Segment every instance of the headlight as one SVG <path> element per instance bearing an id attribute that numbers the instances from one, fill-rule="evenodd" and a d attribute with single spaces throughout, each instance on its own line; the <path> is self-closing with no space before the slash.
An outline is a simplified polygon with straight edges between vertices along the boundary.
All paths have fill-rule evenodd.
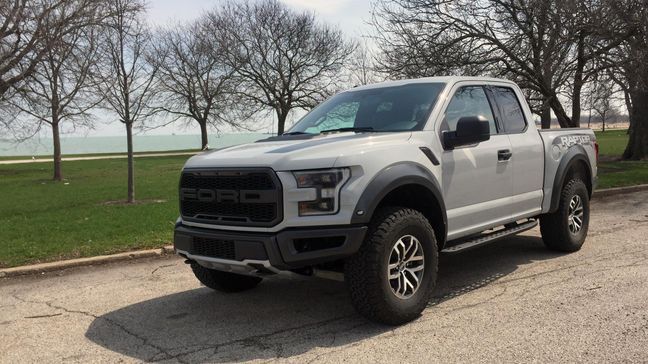
<path id="1" fill-rule="evenodd" d="M 350 170 L 347 168 L 339 169 L 300 171 L 293 172 L 298 188 L 314 188 L 316 191 L 316 199 L 311 201 L 298 201 L 299 216 L 319 215 L 336 214 L 339 207 L 339 197 L 341 188 L 350 176 Z"/>

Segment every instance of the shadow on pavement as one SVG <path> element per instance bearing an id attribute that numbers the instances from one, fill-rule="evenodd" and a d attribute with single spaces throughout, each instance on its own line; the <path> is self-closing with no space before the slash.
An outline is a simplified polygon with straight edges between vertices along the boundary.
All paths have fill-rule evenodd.
<path id="1" fill-rule="evenodd" d="M 297 278 L 299 279 L 267 280 L 254 290 L 238 294 L 226 295 L 203 288 L 186 291 L 134 304 L 103 315 L 94 320 L 86 333 L 86 338 L 110 350 L 143 361 L 159 361 L 175 359 L 216 362 L 254 360 L 299 355 L 318 347 L 332 348 L 360 341 L 390 330 L 392 328 L 370 323 L 354 313 L 347 296 L 344 284 L 340 282 Z M 438 285 L 430 306 L 447 301 L 480 288 L 516 270 L 522 265 L 561 256 L 546 250 L 540 238 L 527 236 L 517 236 L 482 248 L 451 256 L 441 255 Z M 426 314 L 433 314 L 434 307 L 427 309 Z"/>

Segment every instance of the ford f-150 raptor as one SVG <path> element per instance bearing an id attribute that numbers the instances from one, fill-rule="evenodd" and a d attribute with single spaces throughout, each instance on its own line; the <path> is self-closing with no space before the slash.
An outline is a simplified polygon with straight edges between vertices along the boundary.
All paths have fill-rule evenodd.
<path id="1" fill-rule="evenodd" d="M 175 226 L 174 243 L 176 252 L 187 260 L 198 279 L 209 288 L 232 293 L 255 287 L 263 278 L 283 272 L 343 274 L 355 310 L 371 320 L 396 325 L 415 319 L 425 308 L 437 279 L 438 253 L 455 253 L 533 228 L 539 221 L 542 238 L 548 248 L 569 253 L 580 249 L 587 235 L 590 209 L 589 200 L 596 182 L 598 149 L 593 131 L 584 129 L 537 130 L 530 110 L 517 84 L 501 79 L 462 77 L 437 77 L 382 83 L 354 88 L 333 96 L 305 115 L 286 133 L 252 143 L 203 153 L 190 158 L 182 170 L 179 191 L 181 216 Z"/>

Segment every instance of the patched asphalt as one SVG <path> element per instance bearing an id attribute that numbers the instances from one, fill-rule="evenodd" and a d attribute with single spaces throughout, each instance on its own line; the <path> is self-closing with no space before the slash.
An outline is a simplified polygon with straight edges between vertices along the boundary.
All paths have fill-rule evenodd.
<path id="1" fill-rule="evenodd" d="M 461 254 L 441 257 L 439 279 L 433 300 L 420 319 L 397 328 L 369 323 L 352 310 L 343 282 L 303 278 L 267 280 L 250 292 L 226 295 L 201 287 L 181 258 L 170 257 L 79 268 L 29 277 L 0 279 L 0 363 L 39 362 L 236 362 L 241 361 L 340 362 L 642 362 L 648 362 L 648 191 L 599 199 L 593 203 L 590 233 L 583 250 L 572 254 L 561 254 L 545 250 L 537 228 L 521 235 Z"/>

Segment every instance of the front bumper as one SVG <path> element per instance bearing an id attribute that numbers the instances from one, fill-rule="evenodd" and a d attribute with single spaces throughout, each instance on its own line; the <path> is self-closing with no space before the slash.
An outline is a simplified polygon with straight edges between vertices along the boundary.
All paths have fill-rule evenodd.
<path id="1" fill-rule="evenodd" d="M 349 256 L 358 251 L 366 233 L 367 226 L 350 226 L 319 228 L 318 227 L 285 229 L 276 233 L 261 233 L 237 232 L 199 228 L 185 225 L 179 222 L 175 227 L 174 246 L 177 253 L 208 268 L 244 274 L 271 273 L 316 265 L 341 259 Z"/>

